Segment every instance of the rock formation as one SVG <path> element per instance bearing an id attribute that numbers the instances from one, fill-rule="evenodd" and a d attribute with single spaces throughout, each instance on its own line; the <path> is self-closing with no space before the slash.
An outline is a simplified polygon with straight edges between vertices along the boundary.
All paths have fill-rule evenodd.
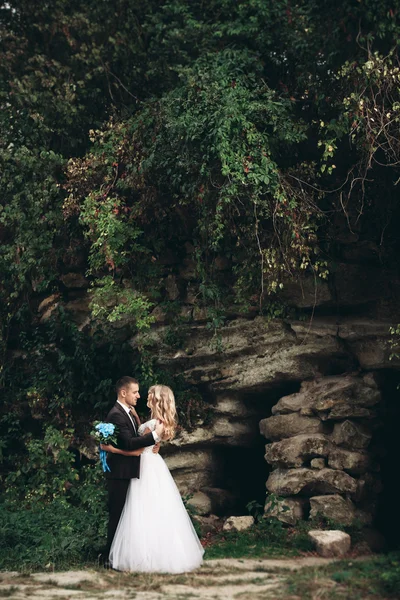
<path id="1" fill-rule="evenodd" d="M 171 318 L 159 304 L 152 310 L 155 321 L 146 338 L 147 349 L 157 357 L 158 366 L 183 376 L 191 384 L 199 389 L 209 406 L 211 417 L 205 425 L 200 418 L 162 450 L 180 490 L 185 494 L 194 494 L 193 501 L 200 513 L 228 514 L 240 494 L 251 500 L 250 480 L 257 474 L 263 487 L 267 479 L 267 492 L 279 497 L 280 504 L 267 497 L 266 509 L 291 525 L 301 518 L 322 516 L 343 523 L 372 521 L 381 488 L 379 434 L 382 408 L 381 391 L 374 375 L 380 371 L 399 369 L 400 360 L 391 360 L 390 326 L 398 322 L 398 280 L 396 274 L 352 263 L 339 263 L 330 283 L 305 278 L 302 282 L 287 281 L 280 298 L 290 306 L 314 313 L 312 317 L 269 320 L 256 314 L 257 310 L 240 311 L 236 308 L 228 309 L 226 325 L 218 332 L 218 345 L 215 344 L 215 332 L 207 326 L 207 310 L 198 303 L 196 271 L 189 254 L 180 264 L 168 262 L 161 287 L 167 300 L 181 302 L 180 347 L 172 347 L 169 341 Z M 59 304 L 63 305 L 82 331 L 90 330 L 88 311 L 87 282 L 76 274 L 67 274 L 62 279 L 63 293 L 44 298 L 38 306 L 39 317 L 45 322 Z M 116 325 L 119 340 L 129 342 L 135 352 L 144 340 L 132 334 L 133 329 L 129 319 Z M 258 455 L 265 468 L 251 466 L 246 474 L 246 459 L 253 463 Z M 263 453 L 264 439 L 268 442 Z"/>
<path id="2" fill-rule="evenodd" d="M 302 384 L 299 392 L 280 399 L 272 410 L 273 416 L 261 421 L 259 430 L 273 443 L 267 444 L 265 458 L 274 468 L 267 481 L 267 490 L 279 497 L 285 497 L 285 502 L 301 497 L 308 505 L 311 517 L 321 516 L 332 521 L 348 525 L 358 519 L 365 523 L 371 522 L 374 515 L 376 497 L 379 490 L 379 465 L 370 446 L 378 426 L 376 409 L 382 398 L 372 374 L 360 375 L 347 374 L 320 378 Z M 364 489 L 367 485 L 368 494 Z"/>

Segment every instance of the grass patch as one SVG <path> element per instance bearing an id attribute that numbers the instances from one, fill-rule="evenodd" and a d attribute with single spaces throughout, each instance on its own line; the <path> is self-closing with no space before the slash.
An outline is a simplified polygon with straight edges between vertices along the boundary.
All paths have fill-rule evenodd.
<path id="1" fill-rule="evenodd" d="M 208 548 L 205 557 L 207 559 L 236 558 L 275 558 L 282 557 L 283 553 L 288 557 L 294 557 L 300 554 L 298 550 L 294 549 L 286 549 L 284 552 L 281 546 L 267 545 L 266 541 L 258 540 L 255 542 L 246 538 L 245 540 L 231 536 L 227 536 L 216 542 L 212 547 Z"/>
<path id="2" fill-rule="evenodd" d="M 9 597 L 18 591 L 18 586 L 11 586 L 11 587 L 3 589 L 0 589 L 0 597 L 3 598 Z"/>
<path id="3" fill-rule="evenodd" d="M 295 596 L 304 600 L 315 597 L 320 599 L 327 598 L 331 600 L 376 600 L 385 598 L 399 598 L 400 584 L 400 551 L 386 555 L 376 557 L 363 561 L 341 561 L 317 568 L 305 568 L 290 574 L 286 578 L 286 596 Z"/>
<path id="4" fill-rule="evenodd" d="M 205 553 L 205 559 L 238 558 L 265 558 L 294 557 L 305 551 L 311 551 L 313 547 L 311 542 L 307 536 L 306 528 L 300 527 L 295 530 L 284 526 L 280 521 L 273 519 L 262 519 L 248 530 L 241 532 L 220 532 L 213 537 Z"/>

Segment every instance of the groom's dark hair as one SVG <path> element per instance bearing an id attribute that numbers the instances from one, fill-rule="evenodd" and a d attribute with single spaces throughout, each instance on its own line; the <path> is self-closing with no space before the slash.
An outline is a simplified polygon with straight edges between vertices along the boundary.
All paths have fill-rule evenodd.
<path id="1" fill-rule="evenodd" d="M 118 380 L 116 384 L 116 389 L 117 395 L 119 394 L 120 390 L 125 388 L 129 386 L 131 384 L 135 384 L 139 385 L 139 384 L 138 380 L 129 376 L 124 376 Z"/>

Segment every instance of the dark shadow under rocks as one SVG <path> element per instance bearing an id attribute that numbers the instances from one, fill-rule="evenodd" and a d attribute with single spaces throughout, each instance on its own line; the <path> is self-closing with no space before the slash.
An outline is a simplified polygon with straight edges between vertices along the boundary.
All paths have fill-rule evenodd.
<path id="1" fill-rule="evenodd" d="M 260 434 L 259 421 L 270 416 L 272 408 L 281 397 L 297 392 L 301 384 L 297 382 L 288 382 L 282 385 L 240 394 L 238 398 L 246 416 L 232 416 L 232 421 L 246 422 L 249 433 L 245 442 L 239 445 L 229 444 L 215 448 L 221 467 L 218 474 L 220 487 L 229 491 L 231 495 L 231 501 L 219 511 L 221 515 L 244 515 L 248 514 L 247 504 L 254 503 L 264 507 L 266 496 L 266 483 L 271 468 L 265 459 L 265 438 Z"/>
<path id="2" fill-rule="evenodd" d="M 378 498 L 376 521 L 376 526 L 384 536 L 388 545 L 389 549 L 400 549 L 400 541 L 399 491 L 400 438 L 399 432 L 400 422 L 400 372 L 393 370 L 384 370 L 378 374 L 378 380 L 382 395 L 382 407 L 381 418 L 383 424 L 376 448 L 377 453 L 381 454 L 380 463 L 380 470 L 382 486 L 382 490 Z"/>

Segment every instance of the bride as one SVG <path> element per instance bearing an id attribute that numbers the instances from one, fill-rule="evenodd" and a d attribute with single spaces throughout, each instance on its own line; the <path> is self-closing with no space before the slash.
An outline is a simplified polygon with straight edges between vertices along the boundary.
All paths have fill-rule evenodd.
<path id="1" fill-rule="evenodd" d="M 149 447 L 144 449 L 141 456 L 140 479 L 131 479 L 123 511 L 110 549 L 110 560 L 113 568 L 122 571 L 180 573 L 190 571 L 200 566 L 204 552 L 183 503 L 177 487 L 163 459 Z M 164 423 L 163 440 L 171 440 L 174 436 L 176 428 L 176 412 L 174 394 L 168 386 L 156 385 L 149 389 L 147 406 L 151 409 L 151 419 L 139 427 L 138 432 L 141 436 L 154 430 L 158 419 Z M 109 446 L 102 446 L 108 451 L 128 456 L 137 454 L 137 451 L 125 451 Z"/>

